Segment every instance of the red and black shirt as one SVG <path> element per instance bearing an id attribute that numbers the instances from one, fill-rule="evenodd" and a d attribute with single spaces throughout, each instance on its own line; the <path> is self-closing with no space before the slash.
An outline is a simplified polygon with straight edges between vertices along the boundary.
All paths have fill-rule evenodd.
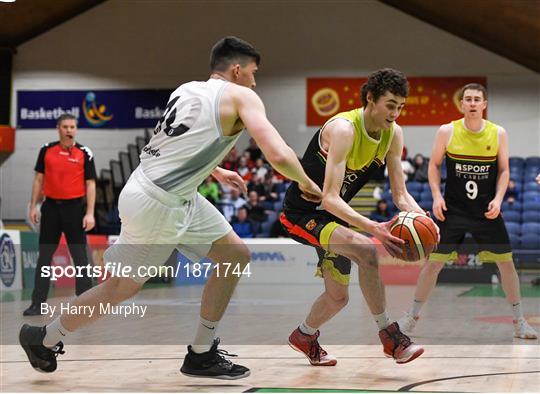
<path id="1" fill-rule="evenodd" d="M 76 143 L 69 149 L 63 148 L 58 141 L 46 144 L 41 149 L 35 167 L 35 171 L 44 174 L 43 192 L 46 197 L 57 199 L 71 199 L 83 197 L 86 193 L 86 180 L 96 179 L 96 171 L 92 153 L 89 148 Z"/>

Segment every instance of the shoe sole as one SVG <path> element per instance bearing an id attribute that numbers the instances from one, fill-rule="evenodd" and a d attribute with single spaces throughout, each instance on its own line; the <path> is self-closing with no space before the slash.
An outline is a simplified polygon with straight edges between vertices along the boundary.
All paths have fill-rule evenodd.
<path id="1" fill-rule="evenodd" d="M 384 353 L 385 357 L 389 358 L 393 358 L 396 362 L 398 364 L 404 364 L 412 361 L 420 356 L 424 353 L 424 349 L 422 348 L 420 348 L 407 359 L 403 360 L 400 360 L 396 359 L 391 355 Z"/>
<path id="2" fill-rule="evenodd" d="M 205 378 L 209 379 L 230 380 L 235 380 L 244 378 L 250 376 L 250 371 L 248 371 L 241 375 L 234 376 L 222 375 L 212 376 L 193 374 L 187 373 L 180 370 L 181 373 L 186 376 L 194 378 Z"/>
<path id="3" fill-rule="evenodd" d="M 46 371 L 42 369 L 38 366 L 39 362 L 36 362 L 35 357 L 34 357 L 32 352 L 30 349 L 30 345 L 26 345 L 22 343 L 25 342 L 25 338 L 23 336 L 23 330 L 30 325 L 24 324 L 20 331 L 19 336 L 19 342 L 21 346 L 25 352 L 30 363 L 34 370 L 41 373 L 46 374 L 54 372 L 55 371 Z"/>
<path id="4" fill-rule="evenodd" d="M 514 338 L 520 339 L 531 340 L 535 340 L 539 338 L 535 335 L 514 335 Z"/>
<path id="5" fill-rule="evenodd" d="M 302 354 L 307 358 L 311 365 L 316 366 L 334 366 L 337 364 L 337 360 L 332 360 L 328 362 L 324 363 L 315 363 L 301 350 L 294 345 L 289 341 L 288 342 L 289 346 L 294 350 Z"/>

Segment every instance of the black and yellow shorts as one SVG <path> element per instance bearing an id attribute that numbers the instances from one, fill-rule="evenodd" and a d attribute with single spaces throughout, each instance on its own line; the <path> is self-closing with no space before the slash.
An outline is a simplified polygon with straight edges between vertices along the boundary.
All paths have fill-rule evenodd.
<path id="1" fill-rule="evenodd" d="M 459 247 L 462 243 L 467 232 L 471 234 L 473 238 L 478 245 L 479 251 L 479 260 L 482 262 L 501 262 L 512 261 L 512 251 L 508 234 L 504 221 L 501 215 L 495 219 L 491 220 L 486 218 L 477 218 L 454 214 L 445 213 L 446 221 L 437 223 L 440 229 L 440 242 L 436 251 L 430 255 L 429 261 L 442 262 L 457 261 Z"/>
<path id="2" fill-rule="evenodd" d="M 331 215 L 297 211 L 286 211 L 280 215 L 280 222 L 285 230 L 291 238 L 303 244 L 312 246 L 316 248 L 319 259 L 315 276 L 322 277 L 323 270 L 328 270 L 334 280 L 343 285 L 348 285 L 350 280 L 351 262 L 348 258 L 327 251 L 330 237 L 334 230 L 341 225 L 348 227 L 346 223 Z"/>

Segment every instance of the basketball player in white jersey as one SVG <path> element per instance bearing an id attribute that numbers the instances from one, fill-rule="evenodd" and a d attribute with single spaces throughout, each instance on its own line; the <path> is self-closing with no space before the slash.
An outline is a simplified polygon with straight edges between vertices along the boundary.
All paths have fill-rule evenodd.
<path id="1" fill-rule="evenodd" d="M 241 271 L 249 261 L 251 253 L 218 210 L 197 193 L 197 186 L 211 173 L 219 182 L 246 191 L 245 183 L 237 173 L 216 167 L 235 144 L 243 129 L 247 128 L 273 167 L 282 174 L 300 184 L 304 197 L 310 201 L 321 201 L 321 190 L 305 173 L 294 152 L 284 141 L 266 117 L 263 103 L 253 90 L 260 56 L 251 44 L 234 37 L 225 37 L 214 46 L 211 53 L 211 75 L 209 81 L 185 83 L 172 93 L 164 113 L 157 125 L 152 138 L 141 154 L 141 162 L 124 187 L 119 197 L 119 209 L 122 226 L 118 241 L 105 252 L 105 262 L 119 262 L 130 265 L 135 273 L 139 267 L 161 266 L 177 247 L 186 255 L 196 257 L 206 256 L 216 263 L 233 262 L 240 264 Z M 216 269 L 205 285 L 201 301 L 200 322 L 194 341 L 189 347 L 180 372 L 189 376 L 225 379 L 239 379 L 249 375 L 249 369 L 231 362 L 222 356 L 227 353 L 217 349 L 219 340 L 214 334 L 239 279 L 237 275 L 224 276 L 223 269 L 218 277 Z M 62 315 L 45 327 L 22 326 L 20 334 L 20 341 L 33 367 L 40 372 L 53 372 L 57 367 L 56 356 L 63 353 L 61 340 L 70 333 L 100 317 L 99 313 L 91 314 L 85 313 L 77 315 Z M 131 277 L 120 277 L 113 274 L 111 278 L 75 299 L 70 305 L 93 307 L 98 311 L 100 304 L 117 304 L 135 295 L 149 278 L 145 276 Z"/>

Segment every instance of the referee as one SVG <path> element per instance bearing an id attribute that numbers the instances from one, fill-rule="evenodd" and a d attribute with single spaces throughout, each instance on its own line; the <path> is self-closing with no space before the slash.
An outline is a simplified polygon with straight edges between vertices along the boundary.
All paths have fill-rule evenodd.
<path id="1" fill-rule="evenodd" d="M 22 315 L 29 316 L 41 314 L 41 303 L 46 302 L 51 278 L 41 276 L 42 267 L 49 266 L 59 243 L 62 232 L 66 237 L 70 253 L 76 266 L 88 266 L 85 231 L 89 231 L 95 226 L 94 211 L 96 188 L 95 184 L 96 172 L 92 153 L 90 149 L 75 142 L 77 130 L 77 118 L 68 114 L 63 114 L 57 120 L 57 128 L 59 135 L 59 141 L 46 144 L 41 148 L 35 167 L 36 172 L 33 184 L 30 208 L 30 219 L 33 224 L 38 224 L 38 211 L 36 206 L 42 194 L 46 197 L 41 208 L 41 221 L 39 241 L 39 255 L 35 275 L 35 284 L 32 296 L 32 304 Z M 92 284 L 91 278 L 85 274 L 83 277 L 76 277 L 76 294 L 78 295 L 91 288 Z M 82 200 L 86 195 L 86 208 Z"/>

